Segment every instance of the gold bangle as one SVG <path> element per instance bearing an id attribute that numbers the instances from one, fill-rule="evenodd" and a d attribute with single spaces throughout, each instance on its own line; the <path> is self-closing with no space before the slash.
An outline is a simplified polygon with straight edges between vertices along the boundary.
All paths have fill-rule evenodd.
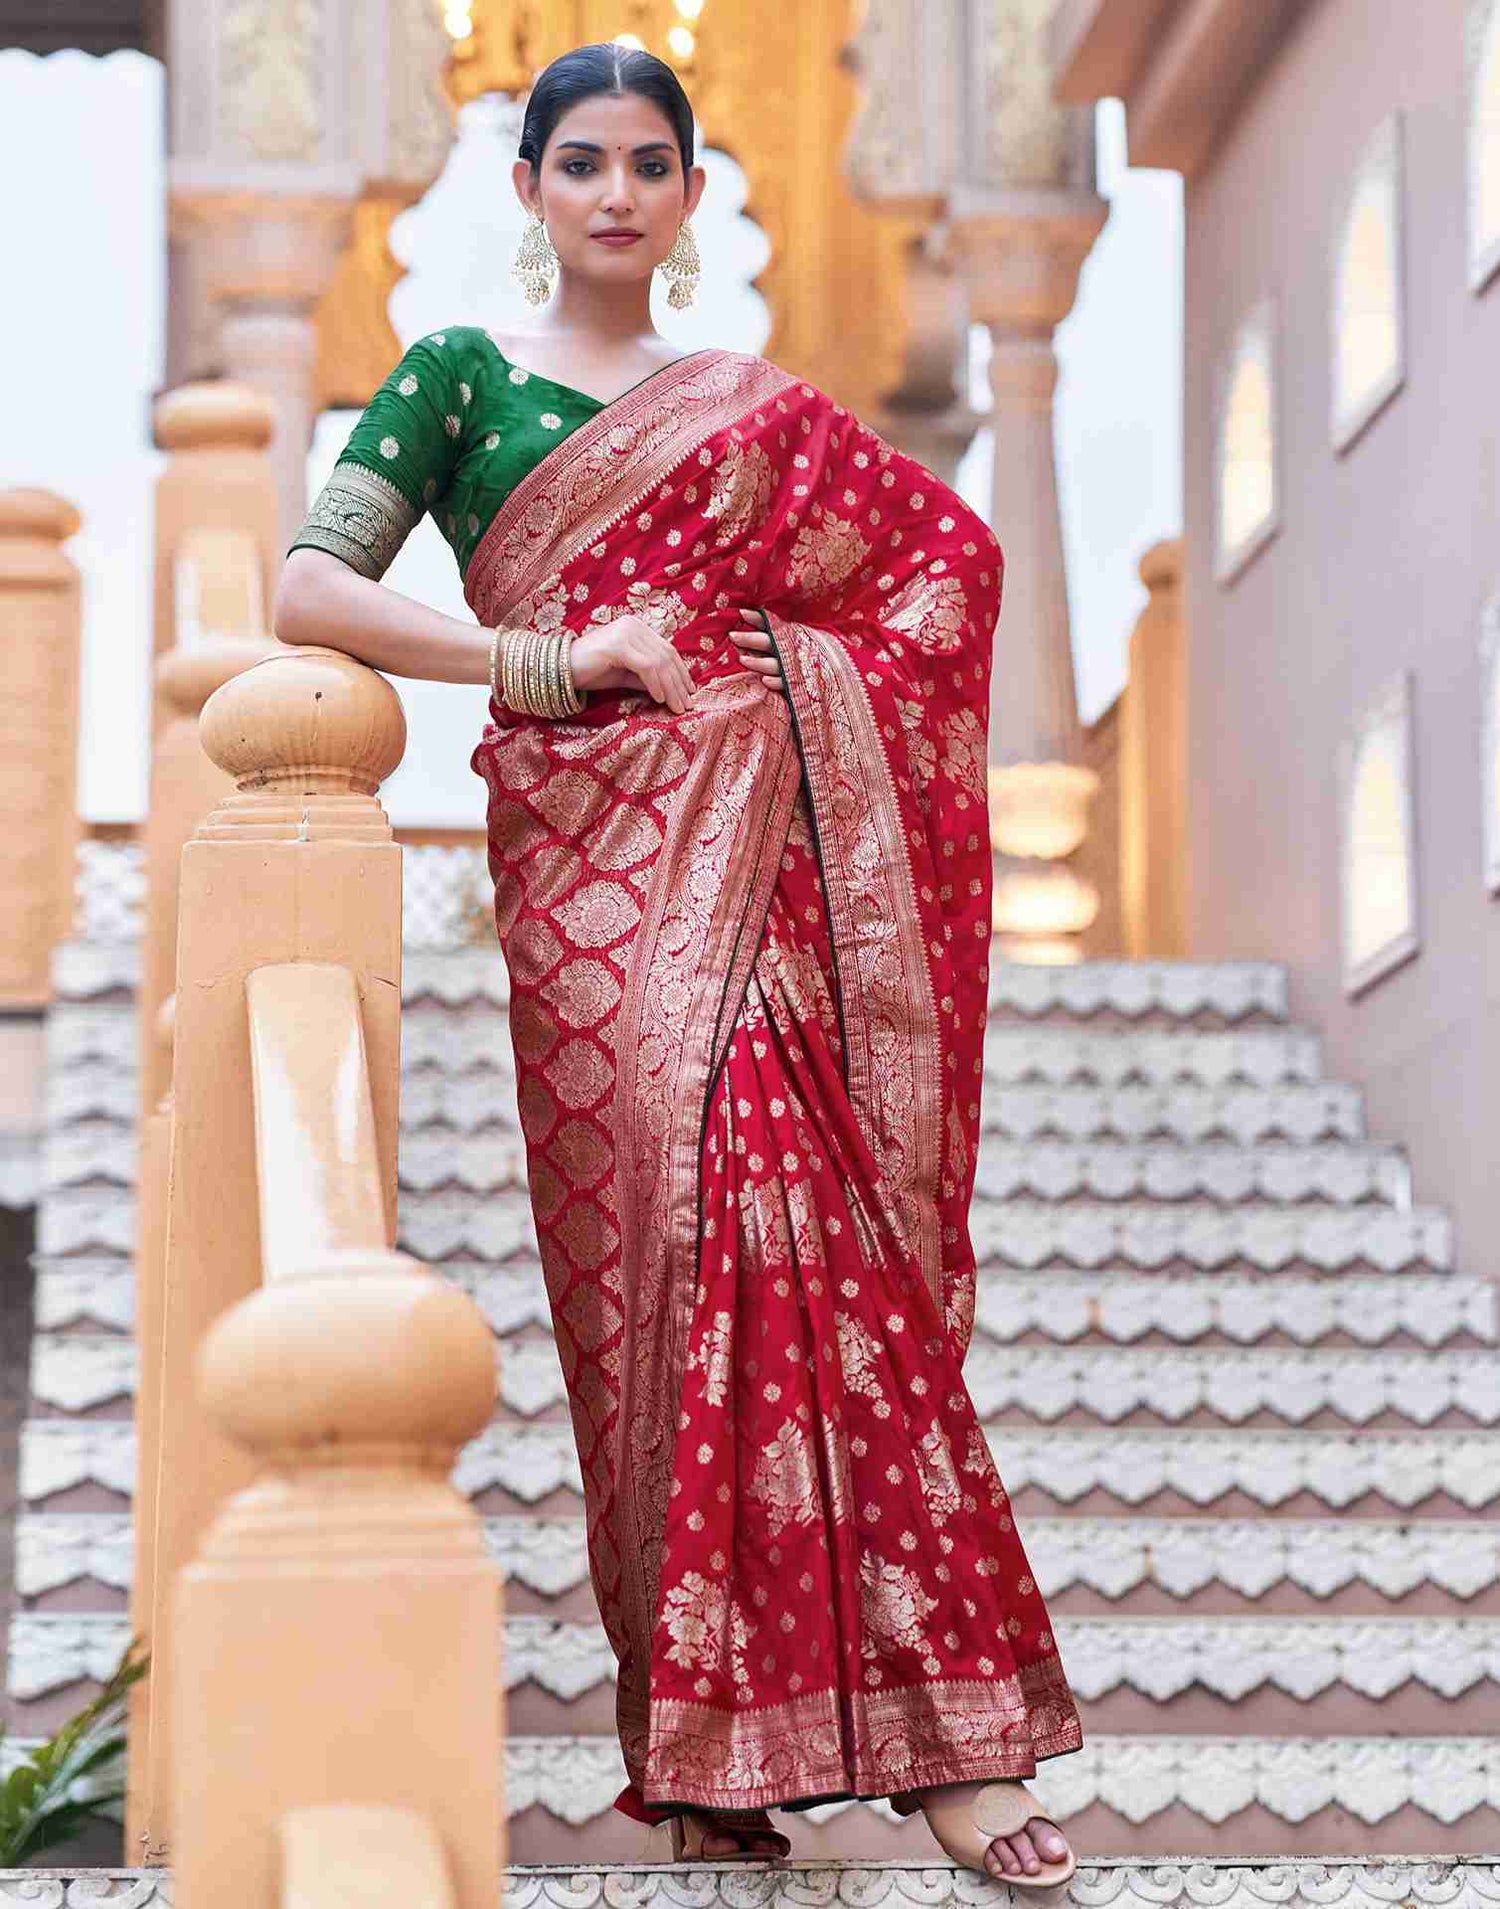
<path id="1" fill-rule="evenodd" d="M 500 632 L 498 626 L 491 633 L 489 647 L 488 682 L 491 695 L 498 699 L 499 692 L 496 680 L 496 663 Z"/>
<path id="2" fill-rule="evenodd" d="M 559 671 L 565 699 L 565 714 L 573 716 L 584 708 L 585 696 L 578 688 L 574 679 L 571 660 L 571 649 L 575 639 L 572 632 L 564 632 L 559 661 Z"/>

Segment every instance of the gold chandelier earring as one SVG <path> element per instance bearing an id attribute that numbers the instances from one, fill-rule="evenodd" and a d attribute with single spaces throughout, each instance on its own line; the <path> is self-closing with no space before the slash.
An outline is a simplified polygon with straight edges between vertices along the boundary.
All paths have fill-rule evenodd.
<path id="1" fill-rule="evenodd" d="M 701 261 L 692 227 L 685 221 L 680 227 L 671 247 L 658 267 L 668 280 L 668 303 L 674 309 L 684 309 L 694 304 L 701 270 Z"/>
<path id="2" fill-rule="evenodd" d="M 548 302 L 554 288 L 559 261 L 540 215 L 530 214 L 511 270 L 529 305 L 539 306 Z"/>

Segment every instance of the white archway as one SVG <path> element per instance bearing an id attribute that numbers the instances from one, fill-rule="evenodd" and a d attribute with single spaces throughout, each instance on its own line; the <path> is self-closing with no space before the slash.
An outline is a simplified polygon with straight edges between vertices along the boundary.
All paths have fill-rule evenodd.
<path id="1" fill-rule="evenodd" d="M 1237 335 L 1223 379 L 1216 443 L 1216 495 L 1217 573 L 1221 582 L 1229 582 L 1273 535 L 1279 523 L 1276 429 L 1276 393 L 1272 314 L 1269 304 L 1263 304 L 1245 321 Z"/>
<path id="2" fill-rule="evenodd" d="M 1470 284 L 1475 291 L 1481 290 L 1500 268 L 1500 0 L 1470 0 L 1469 47 L 1468 190 Z"/>
<path id="3" fill-rule="evenodd" d="M 1417 952 L 1411 677 L 1405 671 L 1370 704 L 1357 726 L 1344 755 L 1343 870 L 1344 985 L 1350 995 L 1359 993 Z"/>
<path id="4" fill-rule="evenodd" d="M 1332 326 L 1332 435 L 1336 449 L 1347 449 L 1401 386 L 1405 377 L 1402 266 L 1402 180 L 1400 122 L 1393 116 L 1379 127 L 1362 156 L 1339 224 L 1333 267 Z"/>

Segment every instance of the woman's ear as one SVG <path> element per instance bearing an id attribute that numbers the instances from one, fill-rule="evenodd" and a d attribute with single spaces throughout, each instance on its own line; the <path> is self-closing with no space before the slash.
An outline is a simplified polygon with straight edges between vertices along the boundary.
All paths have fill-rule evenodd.
<path id="1" fill-rule="evenodd" d="M 706 184 L 706 170 L 700 165 L 694 164 L 688 175 L 682 216 L 684 221 L 691 217 L 699 204 Z"/>
<path id="2" fill-rule="evenodd" d="M 513 184 L 517 197 L 526 212 L 541 216 L 540 194 L 533 166 L 529 160 L 519 158 L 513 163 L 512 174 Z"/>

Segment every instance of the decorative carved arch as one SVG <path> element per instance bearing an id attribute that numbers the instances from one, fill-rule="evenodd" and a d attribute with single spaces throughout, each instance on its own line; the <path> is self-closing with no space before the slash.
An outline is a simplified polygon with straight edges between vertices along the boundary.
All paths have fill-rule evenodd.
<path id="1" fill-rule="evenodd" d="M 843 55 L 855 26 L 857 0 L 767 9 L 763 0 L 709 0 L 700 24 L 699 48 L 692 67 L 682 67 L 705 144 L 726 151 L 743 167 L 750 192 L 744 210 L 768 235 L 771 257 L 756 282 L 773 315 L 766 354 L 868 416 L 879 413 L 881 396 L 899 383 L 906 340 L 905 269 L 908 246 L 929 224 L 930 211 L 876 211 L 856 198 L 844 175 L 843 152 L 856 107 L 856 84 Z M 540 66 L 571 46 L 634 30 L 655 49 L 672 8 L 658 0 L 472 0 L 473 37 L 450 52 L 445 81 L 456 104 L 490 91 L 522 92 Z M 371 189 L 357 209 L 353 239 L 319 311 L 318 399 L 322 406 L 363 405 L 400 353 L 385 304 L 402 273 L 387 244 L 391 221 L 421 192 Z M 436 19 L 431 0 L 400 0 Z"/>

